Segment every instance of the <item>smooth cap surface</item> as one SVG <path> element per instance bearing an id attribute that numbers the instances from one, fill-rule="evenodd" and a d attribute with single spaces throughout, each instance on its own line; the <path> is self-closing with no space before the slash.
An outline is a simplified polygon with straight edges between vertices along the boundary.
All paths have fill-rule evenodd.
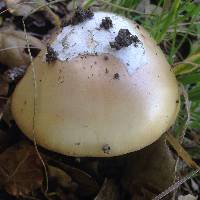
<path id="1" fill-rule="evenodd" d="M 35 124 L 37 143 L 42 146 L 48 149 L 65 155 L 76 156 L 106 157 L 115 156 L 138 150 L 152 143 L 160 137 L 175 121 L 179 107 L 179 95 L 177 82 L 173 73 L 171 72 L 170 67 L 160 49 L 144 30 L 136 24 L 122 17 L 113 14 L 102 12 L 96 12 L 94 17 L 78 25 L 65 27 L 63 31 L 72 32 L 71 36 L 62 32 L 56 37 L 51 46 L 57 54 L 57 60 L 48 64 L 45 60 L 46 49 L 34 61 L 34 65 L 36 69 L 36 81 L 37 87 L 36 91 Z M 32 124 L 34 105 L 33 101 L 34 97 L 34 89 L 32 69 L 30 65 L 24 77 L 17 86 L 12 97 L 12 113 L 18 125 L 21 129 L 29 138 L 33 138 Z M 137 36 L 140 42 L 136 45 L 132 44 L 119 50 L 112 49 L 109 42 L 114 41 L 120 29 L 129 29 L 131 34 Z M 101 20 L 106 17 L 111 17 L 113 25 L 109 30 L 100 29 Z M 84 37 L 77 37 L 78 31 L 82 30 L 82 26 L 84 30 Z"/>

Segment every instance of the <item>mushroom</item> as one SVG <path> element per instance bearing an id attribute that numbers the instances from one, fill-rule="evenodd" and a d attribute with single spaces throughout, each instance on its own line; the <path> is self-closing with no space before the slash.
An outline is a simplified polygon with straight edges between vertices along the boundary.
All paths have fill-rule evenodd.
<path id="1" fill-rule="evenodd" d="M 95 12 L 75 23 L 67 26 L 52 40 L 51 44 L 36 57 L 34 61 L 37 87 L 35 91 L 31 65 L 22 80 L 18 83 L 12 97 L 11 109 L 17 124 L 27 137 L 33 140 L 33 116 L 34 114 L 36 140 L 38 144 L 48 149 L 65 155 L 81 157 L 110 157 L 124 154 L 138 150 L 154 142 L 174 123 L 179 109 L 179 94 L 177 82 L 163 53 L 145 30 L 136 23 L 116 14 L 104 12 Z M 36 96 L 36 101 L 34 107 L 34 91 Z"/>

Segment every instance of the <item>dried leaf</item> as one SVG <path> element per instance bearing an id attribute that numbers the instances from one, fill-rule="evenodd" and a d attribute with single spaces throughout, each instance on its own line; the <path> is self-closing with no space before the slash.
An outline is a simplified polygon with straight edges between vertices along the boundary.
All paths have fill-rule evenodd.
<path id="1" fill-rule="evenodd" d="M 24 0 L 6 0 L 6 3 L 9 10 L 12 14 L 18 16 L 22 16 L 27 17 L 37 11 L 40 10 L 46 11 L 47 16 L 48 16 L 53 23 L 58 27 L 60 27 L 60 20 L 58 16 L 47 6 L 46 7 L 47 2 L 44 0 L 33 0 L 29 2 L 30 1 Z"/>
<path id="2" fill-rule="evenodd" d="M 136 10 L 143 13 L 148 14 L 150 14 L 155 13 L 153 14 L 158 14 L 158 15 L 162 13 L 162 8 L 156 5 L 152 4 L 151 4 L 150 0 L 141 0 L 139 4 L 137 6 Z"/>
<path id="3" fill-rule="evenodd" d="M 16 145 L 9 148 L 0 155 L 0 183 L 10 195 L 17 196 L 17 197 L 30 194 L 32 192 L 37 189 L 41 187 L 43 182 L 43 167 L 40 160 L 39 159 L 33 146 L 26 144 L 18 144 L 20 145 Z"/>
<path id="4" fill-rule="evenodd" d="M 162 13 L 163 9 L 160 7 L 156 5 L 150 4 L 146 6 L 145 9 L 145 14 L 153 14 L 151 13 L 159 15 Z"/>
<path id="5" fill-rule="evenodd" d="M 4 133 L 4 131 L 0 129 L 0 151 L 1 153 L 3 149 L 7 146 L 8 142 L 10 139 L 6 133 L 5 131 Z"/>
<path id="6" fill-rule="evenodd" d="M 3 116 L 4 107 L 5 107 L 7 100 L 7 96 L 9 87 L 8 83 L 0 78 L 0 121 Z"/>
<path id="7" fill-rule="evenodd" d="M 24 65 L 28 65 L 30 62 L 30 58 L 27 52 L 27 43 L 25 35 L 26 34 L 22 31 L 16 31 L 9 29 L 5 30 L 2 30 L 0 33 L 0 63 L 7 65 L 12 68 L 13 67 Z M 44 47 L 41 41 L 36 38 L 32 36 L 28 35 L 28 37 L 31 49 L 33 50 L 33 49 L 38 51 L 42 49 Z"/>
<path id="8" fill-rule="evenodd" d="M 197 197 L 196 197 L 190 194 L 186 195 L 180 195 L 178 198 L 178 200 L 196 200 L 199 198 Z"/>
<path id="9" fill-rule="evenodd" d="M 10 106 L 11 102 L 11 99 L 10 98 L 5 101 L 7 102 L 5 102 L 3 107 L 2 107 L 0 107 L 0 111 L 1 113 L 1 108 L 2 108 L 2 117 L 4 121 L 5 123 L 6 121 L 6 123 L 10 128 L 11 124 L 11 121 L 13 121 L 13 117 L 11 111 L 11 104 Z M 1 120 L 1 116 L 0 118 Z"/>
<path id="10" fill-rule="evenodd" d="M 176 75 L 180 75 L 187 74 L 199 68 L 200 68 L 200 52 L 198 51 L 199 52 L 195 52 L 195 54 L 193 54 L 186 58 L 183 62 L 175 64 L 174 68 L 173 69 L 173 70 Z"/>
<path id="11" fill-rule="evenodd" d="M 24 0 L 6 0 L 6 3 L 7 7 L 12 14 L 18 16 L 27 16 L 35 9 L 45 4 L 47 2 L 44 0 L 34 0 L 30 1 Z"/>
<path id="12" fill-rule="evenodd" d="M 70 176 L 65 172 L 63 170 L 53 166 L 49 165 L 48 168 L 49 176 L 52 178 L 56 179 L 56 182 L 61 186 L 64 188 L 68 188 L 69 187 L 72 180 Z"/>
<path id="13" fill-rule="evenodd" d="M 14 143 L 16 143 L 16 141 L 18 138 L 18 136 L 14 130 L 13 132 L 13 128 L 9 129 L 8 129 L 4 127 L 3 129 L 0 129 L 0 155 L 3 152 Z"/>
<path id="14" fill-rule="evenodd" d="M 116 184 L 112 179 L 105 179 L 105 180 L 101 189 L 97 196 L 96 196 L 94 200 L 118 200 L 120 199 L 119 190 L 119 189 Z"/>
<path id="15" fill-rule="evenodd" d="M 3 109 L 1 108 L 2 106 L 1 99 L 0 101 L 0 121 L 2 119 L 3 115 Z"/>
<path id="16" fill-rule="evenodd" d="M 165 137 L 163 136 L 157 141 L 151 145 L 137 152 L 132 153 L 127 156 L 125 162 L 126 162 L 126 166 L 122 180 L 123 187 L 133 196 L 133 199 L 140 199 L 147 200 L 151 199 L 156 195 L 157 195 L 167 188 L 173 183 L 175 174 L 174 170 L 175 168 L 175 161 L 172 156 L 166 143 Z"/>
<path id="17" fill-rule="evenodd" d="M 199 188 L 200 190 L 199 186 L 200 188 L 199 184 L 194 180 L 192 179 L 190 180 L 191 182 L 191 186 L 193 190 L 194 191 L 199 193 L 200 192 Z"/>
<path id="18" fill-rule="evenodd" d="M 2 119 L 4 110 L 5 108 L 7 99 L 1 97 L 0 100 L 0 121 Z"/>
<path id="19" fill-rule="evenodd" d="M 9 86 L 8 83 L 0 78 L 0 98 L 3 99 L 3 97 L 6 97 L 8 93 Z"/>
<path id="20" fill-rule="evenodd" d="M 178 156 L 182 158 L 187 164 L 189 166 L 193 168 L 194 168 L 198 169 L 199 167 L 196 162 L 194 162 L 189 154 L 185 150 L 181 145 L 176 138 L 175 138 L 170 134 L 168 132 L 167 136 L 167 140 L 175 151 L 177 152 Z"/>
<path id="21" fill-rule="evenodd" d="M 78 184 L 78 192 L 80 196 L 85 196 L 83 197 L 91 196 L 97 194 L 99 187 L 97 183 L 90 175 L 83 171 L 79 169 L 65 164 L 60 162 L 54 161 L 53 161 L 56 165 L 67 173 L 72 179 L 72 180 Z"/>

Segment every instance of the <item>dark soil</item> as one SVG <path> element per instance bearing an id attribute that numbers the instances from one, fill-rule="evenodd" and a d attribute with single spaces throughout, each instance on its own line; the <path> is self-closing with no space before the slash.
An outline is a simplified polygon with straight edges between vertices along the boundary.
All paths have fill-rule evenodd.
<path id="1" fill-rule="evenodd" d="M 119 73 L 115 73 L 113 77 L 113 79 L 115 79 L 119 80 L 120 78 L 120 77 Z"/>
<path id="2" fill-rule="evenodd" d="M 101 22 L 100 27 L 106 29 L 107 30 L 111 28 L 112 27 L 113 27 L 112 21 L 110 17 L 104 17 L 106 18 L 102 19 L 102 24 Z"/>
<path id="3" fill-rule="evenodd" d="M 77 8 L 74 15 L 70 21 L 70 24 L 75 25 L 76 25 L 87 20 L 87 19 L 91 19 L 94 15 L 94 14 L 91 8 L 89 8 L 86 10 L 82 9 L 84 8 L 78 7 Z"/>
<path id="4" fill-rule="evenodd" d="M 115 48 L 116 50 L 120 50 L 121 48 L 131 46 L 129 45 L 134 44 L 135 47 L 138 47 L 138 44 L 141 43 L 141 42 L 136 35 L 132 35 L 129 31 L 128 29 L 120 29 L 117 36 L 116 35 L 115 40 L 114 42 L 110 42 L 110 44 L 111 48 Z"/>
<path id="5" fill-rule="evenodd" d="M 49 44 L 47 46 L 46 61 L 48 63 L 49 63 L 53 62 L 57 60 L 57 54 Z"/>

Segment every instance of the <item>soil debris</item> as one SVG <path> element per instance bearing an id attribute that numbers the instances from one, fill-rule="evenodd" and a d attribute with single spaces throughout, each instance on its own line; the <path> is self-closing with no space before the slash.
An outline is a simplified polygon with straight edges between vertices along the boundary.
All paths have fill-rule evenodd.
<path id="1" fill-rule="evenodd" d="M 120 50 L 121 48 L 131 46 L 129 45 L 134 44 L 135 47 L 138 47 L 138 43 L 142 43 L 141 42 L 136 35 L 132 35 L 129 31 L 128 29 L 120 29 L 117 36 L 115 38 L 115 42 L 110 42 L 110 44 L 111 48 L 115 48 L 116 50 Z"/>
<path id="2" fill-rule="evenodd" d="M 109 154 L 111 150 L 111 148 L 108 144 L 104 144 L 106 145 L 103 145 L 102 150 L 105 154 Z"/>
<path id="3" fill-rule="evenodd" d="M 105 55 L 104 58 L 105 61 L 109 60 L 109 57 Z"/>
<path id="4" fill-rule="evenodd" d="M 22 197 L 22 198 L 33 193 L 33 192 L 37 191 L 37 189 L 41 188 L 43 183 L 44 178 L 43 173 L 43 167 L 37 155 L 33 146 L 28 144 L 29 143 L 19 143 L 15 145 L 8 148 L 2 153 L 0 155 L 0 169 L 1 167 L 0 176 L 0 183 L 7 192 L 9 194 L 16 197 Z"/>
<path id="5" fill-rule="evenodd" d="M 112 21 L 110 17 L 104 17 L 106 18 L 102 19 L 102 23 L 100 24 L 100 28 L 103 28 L 107 30 L 111 28 L 112 27 L 113 27 Z"/>
<path id="6" fill-rule="evenodd" d="M 49 44 L 47 46 L 46 61 L 48 63 L 49 63 L 53 62 L 57 60 L 57 54 Z"/>
<path id="7" fill-rule="evenodd" d="M 86 10 L 82 9 L 84 8 L 78 7 L 77 7 L 74 15 L 70 21 L 69 24 L 76 25 L 82 22 L 88 20 L 86 19 L 91 19 L 94 15 L 94 14 L 91 8 L 89 8 Z"/>
<path id="8" fill-rule="evenodd" d="M 115 73 L 113 79 L 115 79 L 119 80 L 120 77 L 119 73 Z"/>

